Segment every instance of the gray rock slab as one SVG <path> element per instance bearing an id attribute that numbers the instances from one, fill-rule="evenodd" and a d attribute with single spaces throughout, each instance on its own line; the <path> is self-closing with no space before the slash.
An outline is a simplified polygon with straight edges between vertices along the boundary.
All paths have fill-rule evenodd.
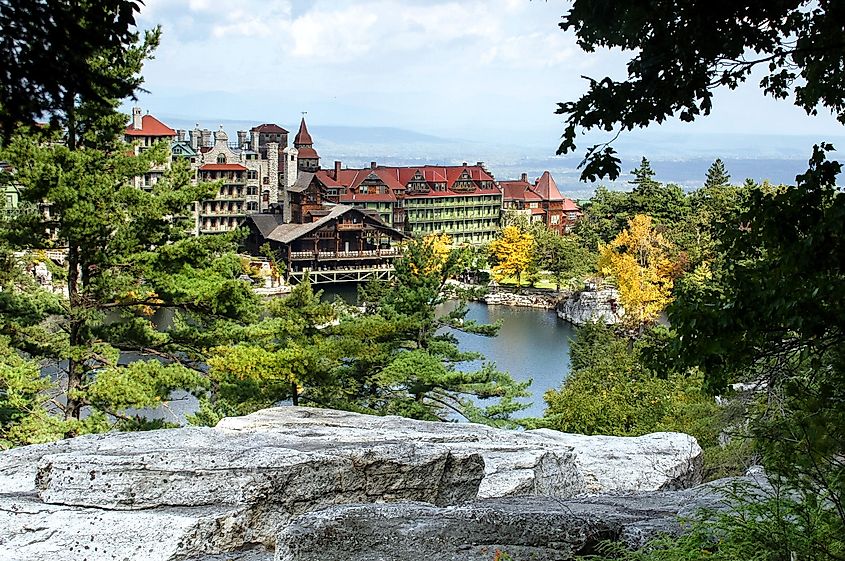
<path id="1" fill-rule="evenodd" d="M 701 450 L 690 436 L 666 432 L 634 439 L 565 435 L 551 431 L 507 431 L 474 424 L 436 423 L 298 407 L 282 407 L 222 421 L 216 428 L 188 428 L 132 433 L 91 435 L 50 444 L 24 447 L 0 453 L 0 561 L 148 559 L 152 561 L 263 561 L 271 557 L 278 533 L 297 516 L 338 505 L 409 502 L 433 508 L 459 505 L 481 498 L 545 494 L 557 498 L 612 491 L 642 491 L 691 486 L 700 475 Z"/>
<path id="2" fill-rule="evenodd" d="M 703 508 L 714 509 L 726 508 L 728 504 L 718 486 L 706 485 L 691 490 L 563 499 L 548 497 L 510 497 L 478 501 L 468 504 L 442 508 L 421 504 L 343 505 L 309 513 L 296 518 L 281 531 L 277 540 L 276 561 L 472 561 L 490 561 L 498 550 L 508 553 L 515 561 L 533 560 L 560 561 L 571 559 L 574 554 L 594 554 L 598 545 L 607 540 L 620 542 L 629 547 L 640 547 L 660 534 L 678 534 L 681 530 L 680 518 L 690 517 Z"/>

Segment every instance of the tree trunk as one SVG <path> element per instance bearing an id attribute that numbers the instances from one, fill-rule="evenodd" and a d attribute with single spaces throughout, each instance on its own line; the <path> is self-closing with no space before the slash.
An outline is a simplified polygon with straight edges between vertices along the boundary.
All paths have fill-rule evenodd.
<path id="1" fill-rule="evenodd" d="M 68 280 L 67 284 L 68 290 L 70 323 L 69 328 L 69 343 L 72 349 L 81 343 L 82 320 L 76 314 L 80 306 L 78 289 L 79 281 L 79 248 L 71 245 L 68 252 Z M 68 360 L 67 378 L 67 402 L 65 412 L 65 419 L 79 419 L 82 404 L 80 399 L 73 397 L 72 392 L 81 388 L 83 379 L 83 365 L 76 359 L 71 356 Z"/>
<path id="2" fill-rule="evenodd" d="M 291 384 L 292 406 L 298 406 L 299 404 L 299 399 L 297 385 L 294 381 Z"/>

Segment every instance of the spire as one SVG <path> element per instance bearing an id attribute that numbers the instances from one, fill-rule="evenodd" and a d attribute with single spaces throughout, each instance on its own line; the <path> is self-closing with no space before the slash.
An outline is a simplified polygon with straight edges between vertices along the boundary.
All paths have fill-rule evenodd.
<path id="1" fill-rule="evenodd" d="M 313 141 L 307 129 L 304 116 L 303 115 L 301 122 L 299 130 L 294 140 L 294 146 L 298 148 L 301 146 L 309 146 L 309 147 L 313 145 Z"/>

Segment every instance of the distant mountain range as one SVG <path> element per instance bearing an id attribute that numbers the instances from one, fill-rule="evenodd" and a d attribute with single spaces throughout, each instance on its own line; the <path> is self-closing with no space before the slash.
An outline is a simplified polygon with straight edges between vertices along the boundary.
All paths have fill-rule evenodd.
<path id="1" fill-rule="evenodd" d="M 556 145 L 521 144 L 447 138 L 400 128 L 317 125 L 308 125 L 324 167 L 330 167 L 336 159 L 348 167 L 363 167 L 374 161 L 386 165 L 454 164 L 483 162 L 497 179 L 513 179 L 526 172 L 532 180 L 547 170 L 551 172 L 562 191 L 574 198 L 589 198 L 597 185 L 580 183 L 578 166 L 582 155 L 555 156 Z M 707 168 L 717 156 L 724 161 L 733 181 L 738 183 L 750 178 L 760 181 L 767 179 L 775 183 L 794 183 L 795 176 L 805 170 L 814 143 L 824 140 L 838 146 L 845 146 L 845 136 L 821 138 L 795 135 L 706 134 L 688 135 L 658 131 L 638 131 L 619 138 L 614 145 L 622 160 L 623 176 L 616 182 L 598 182 L 612 188 L 629 189 L 630 171 L 636 167 L 643 156 L 648 157 L 659 181 L 676 183 L 687 189 L 694 189 L 703 183 Z M 259 123 L 255 121 L 231 120 L 200 120 L 201 128 L 217 129 L 221 124 L 233 142 L 236 130 L 247 130 Z M 162 119 L 174 128 L 192 129 L 196 122 L 162 115 Z M 290 143 L 298 127 L 298 123 L 276 123 L 291 131 Z M 582 151 L 592 143 L 589 138 L 581 141 Z"/>

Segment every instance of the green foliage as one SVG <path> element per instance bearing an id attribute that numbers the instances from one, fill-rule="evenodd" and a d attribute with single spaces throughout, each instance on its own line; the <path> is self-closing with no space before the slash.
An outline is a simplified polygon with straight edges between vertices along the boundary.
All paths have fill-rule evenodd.
<path id="1" fill-rule="evenodd" d="M 193 423 L 214 425 L 223 416 L 244 415 L 289 399 L 296 403 L 324 404 L 321 396 L 334 390 L 329 374 L 333 364 L 322 328 L 336 318 L 333 306 L 320 300 L 320 293 L 314 293 L 309 283 L 305 281 L 295 287 L 289 295 L 269 300 L 266 306 L 266 318 L 241 330 L 238 344 L 212 347 L 208 360 L 210 388 L 208 392 L 202 395 L 200 411 L 190 419 Z"/>
<path id="2" fill-rule="evenodd" d="M 589 556 L 595 561 L 602 559 L 616 559 L 626 561 L 673 561 L 703 559 L 718 561 L 788 561 L 798 559 L 833 561 L 840 559 L 845 555 L 845 529 L 840 520 L 822 499 L 809 502 L 797 500 L 784 489 L 777 486 L 768 489 L 749 482 L 719 486 L 731 505 L 716 511 L 708 510 L 696 513 L 694 519 L 683 521 L 684 531 L 681 536 L 666 536 L 653 540 L 639 551 L 629 551 L 619 544 L 607 543 L 600 549 L 601 556 Z"/>
<path id="3" fill-rule="evenodd" d="M 533 256 L 533 269 L 548 271 L 555 282 L 558 290 L 565 284 L 572 284 L 595 272 L 597 256 L 582 245 L 577 235 L 571 234 L 563 236 L 541 224 L 531 229 L 534 240 Z"/>
<path id="4" fill-rule="evenodd" d="M 727 423 L 726 411 L 702 390 L 703 379 L 700 373 L 660 375 L 650 368 L 652 355 L 671 338 L 665 328 L 658 327 L 648 331 L 635 343 L 617 335 L 611 327 L 594 323 L 579 328 L 575 339 L 570 342 L 570 356 L 571 372 L 560 390 L 548 390 L 545 395 L 547 408 L 539 425 L 566 432 L 634 436 L 660 431 L 676 431 L 694 435 L 705 450 L 706 473 L 711 477 L 739 471 L 746 466 L 748 449 L 743 448 L 744 439 L 739 434 L 729 452 L 723 451 L 720 445 L 720 435 Z"/>
<path id="5" fill-rule="evenodd" d="M 467 369 L 466 363 L 484 358 L 476 353 L 461 352 L 451 330 L 460 330 L 486 336 L 495 335 L 498 326 L 480 325 L 465 319 L 467 308 L 462 302 L 450 311 L 444 310 L 445 297 L 442 291 L 446 281 L 463 271 L 467 261 L 463 249 L 449 249 L 444 255 L 435 244 L 415 239 L 407 245 L 402 258 L 396 262 L 396 275 L 392 283 L 373 283 L 362 290 L 361 299 L 367 309 L 363 315 L 341 322 L 333 331 L 332 343 L 337 363 L 333 373 L 338 389 L 329 403 L 333 406 L 378 414 L 398 414 L 420 419 L 445 420 L 460 417 L 473 421 L 497 425 L 512 425 L 509 414 L 525 408 L 515 400 L 527 396 L 527 383 L 517 383 L 508 374 L 498 371 L 492 364 L 485 364 L 478 370 Z"/>
<path id="6" fill-rule="evenodd" d="M 713 90 L 721 86 L 733 89 L 749 77 L 753 69 L 761 67 L 765 70 L 759 84 L 764 93 L 781 100 L 794 95 L 794 104 L 815 115 L 819 106 L 828 108 L 845 124 L 845 90 L 841 86 L 841 71 L 845 51 L 841 47 L 842 8 L 837 2 L 816 3 L 809 0 L 773 4 L 766 0 L 710 6 L 664 1 L 645 3 L 610 0 L 576 0 L 561 24 L 562 29 L 574 31 L 580 47 L 589 53 L 599 48 L 619 48 L 630 54 L 627 79 L 620 81 L 607 77 L 598 79 L 588 78 L 588 90 L 580 99 L 559 104 L 557 113 L 566 115 L 566 124 L 558 154 L 576 150 L 576 138 L 586 130 L 621 131 L 639 128 L 674 117 L 686 122 L 708 115 L 712 109 Z M 582 180 L 593 180 L 600 177 L 618 178 L 619 162 L 608 142 L 589 148 L 582 164 Z"/>
<path id="7" fill-rule="evenodd" d="M 704 187 L 707 188 L 721 187 L 730 185 L 730 177 L 721 159 L 717 158 L 709 168 L 706 174 L 706 178 Z"/>
<path id="8" fill-rule="evenodd" d="M 73 110 L 67 110 L 81 100 L 90 105 L 110 108 L 112 100 L 132 96 L 142 83 L 140 75 L 134 72 L 124 73 L 114 70 L 134 65 L 139 54 L 133 47 L 140 41 L 134 18 L 143 2 L 131 0 L 111 0 L 81 1 L 53 0 L 49 2 L 0 2 L 0 69 L 0 130 L 6 140 L 18 124 L 31 124 L 46 117 L 65 126 L 73 127 Z M 143 53 L 142 58 L 155 46 L 152 41 Z"/>
<path id="9" fill-rule="evenodd" d="M 0 159 L 10 164 L 11 173 L 1 179 L 15 183 L 25 204 L 41 211 L 20 213 L 0 222 L 0 253 L 9 270 L 0 274 L 0 334 L 9 350 L 4 359 L 5 397 L 12 400 L 5 415 L 2 439 L 11 444 L 42 441 L 115 427 L 136 429 L 162 425 L 139 420 L 130 410 L 162 404 L 174 390 L 200 391 L 208 384 L 204 363 L 211 347 L 240 340 L 248 323 L 258 318 L 259 304 L 248 285 L 237 279 L 244 272 L 231 236 L 197 239 L 190 237 L 192 203 L 208 194 L 210 187 L 192 185 L 189 165 L 176 162 L 150 191 L 132 188 L 130 179 L 168 161 L 169 145 L 165 142 L 133 155 L 121 138 L 127 117 L 117 112 L 116 92 L 131 93 L 140 82 L 141 65 L 159 40 L 157 31 L 143 36 L 117 28 L 132 24 L 135 2 L 80 4 L 68 22 L 71 35 L 82 26 L 92 39 L 77 46 L 83 51 L 114 31 L 120 36 L 116 43 L 87 57 L 90 72 L 62 84 L 62 104 L 55 107 L 51 96 L 41 108 L 65 126 L 59 134 L 56 129 L 7 128 Z M 53 280 L 64 283 L 64 296 L 39 287 L 25 268 L 35 261 L 44 261 L 43 248 L 66 247 L 66 264 Z M 32 10 L 70 10 L 58 1 Z M 91 79 L 86 90 L 74 89 L 78 79 Z M 55 379 L 42 379 L 42 372 L 55 372 Z M 0 4 L 0 18 L 8 14 L 6 4 Z M 98 25 L 104 37 L 95 40 Z M 13 256 L 12 249 L 24 254 L 20 259 Z M 74 19 L 89 14 L 90 22 Z"/>

